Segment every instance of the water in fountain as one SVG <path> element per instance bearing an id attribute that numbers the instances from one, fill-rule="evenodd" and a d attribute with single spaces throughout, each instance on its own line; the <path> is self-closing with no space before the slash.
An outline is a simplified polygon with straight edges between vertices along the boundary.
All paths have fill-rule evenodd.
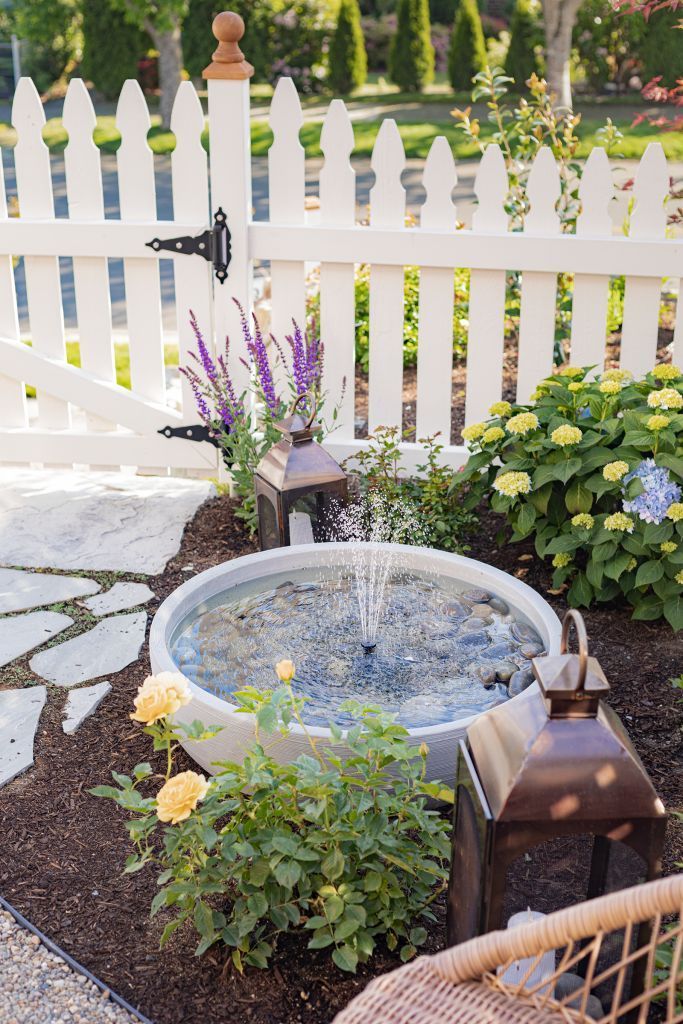
<path id="1" fill-rule="evenodd" d="M 402 501 L 390 502 L 380 494 L 370 493 L 351 503 L 337 508 L 333 516 L 332 539 L 349 543 L 349 564 L 354 582 L 359 611 L 361 644 L 369 654 L 376 648 L 380 618 L 384 610 L 387 580 L 397 568 L 398 558 L 395 548 L 384 546 L 409 542 L 419 545 L 422 532 L 414 506 Z"/>

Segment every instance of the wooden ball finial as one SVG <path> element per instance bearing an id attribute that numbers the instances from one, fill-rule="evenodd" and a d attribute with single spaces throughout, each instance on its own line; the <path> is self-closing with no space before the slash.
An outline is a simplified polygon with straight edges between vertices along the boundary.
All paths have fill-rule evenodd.
<path id="1" fill-rule="evenodd" d="M 244 34 L 245 28 L 243 20 L 237 13 L 226 11 L 218 14 L 214 19 L 212 25 L 213 34 L 218 41 L 218 45 L 212 56 L 212 62 L 202 73 L 203 79 L 215 79 L 242 80 L 250 78 L 254 72 L 254 68 L 246 61 L 238 44 Z"/>

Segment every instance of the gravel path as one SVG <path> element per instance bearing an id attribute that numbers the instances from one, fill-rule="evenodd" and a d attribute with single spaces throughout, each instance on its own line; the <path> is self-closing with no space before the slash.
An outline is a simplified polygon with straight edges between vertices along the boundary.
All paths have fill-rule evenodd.
<path id="1" fill-rule="evenodd" d="M 112 1001 L 84 976 L 71 970 L 67 963 L 44 947 L 37 936 L 20 927 L 8 911 L 0 910 L 0 1020 L 5 1024 L 135 1024 L 135 1019 Z"/>

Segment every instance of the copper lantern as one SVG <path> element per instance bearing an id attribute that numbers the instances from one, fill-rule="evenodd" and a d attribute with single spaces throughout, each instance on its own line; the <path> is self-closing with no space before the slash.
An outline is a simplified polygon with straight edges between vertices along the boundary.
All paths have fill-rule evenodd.
<path id="1" fill-rule="evenodd" d="M 316 440 L 315 403 L 310 395 L 304 394 L 297 399 L 287 417 L 275 426 L 283 435 L 281 440 L 268 451 L 256 470 L 255 484 L 260 546 L 264 550 L 298 543 L 331 540 L 334 510 L 347 501 L 348 491 L 347 478 L 342 469 Z M 312 410 L 304 416 L 297 410 L 305 398 L 310 401 Z"/>
<path id="2" fill-rule="evenodd" d="M 532 848 L 548 840 L 569 835 L 588 835 L 594 837 L 587 898 L 599 895 L 605 888 L 611 842 L 617 840 L 636 851 L 643 861 L 648 880 L 659 875 L 666 820 L 665 810 L 617 714 L 602 702 L 610 687 L 597 660 L 588 656 L 585 628 L 580 614 L 571 610 L 564 619 L 560 655 L 537 658 L 532 664 L 539 686 L 479 717 L 468 729 L 466 742 L 460 741 L 456 778 L 456 799 L 448 915 L 448 941 L 452 945 L 501 926 L 507 867 Z M 578 635 L 579 654 L 567 653 L 568 629 L 573 621 Z"/>

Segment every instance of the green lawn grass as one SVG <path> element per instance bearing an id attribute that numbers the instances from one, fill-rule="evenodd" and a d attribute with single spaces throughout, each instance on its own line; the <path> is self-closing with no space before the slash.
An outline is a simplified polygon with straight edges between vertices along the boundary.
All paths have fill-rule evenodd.
<path id="1" fill-rule="evenodd" d="M 433 139 L 438 135 L 446 135 L 458 160 L 472 159 L 478 155 L 478 149 L 465 136 L 453 120 L 401 121 L 398 125 L 408 158 L 425 158 Z M 632 128 L 630 118 L 622 118 L 615 122 L 625 136 L 612 155 L 626 159 L 639 159 L 649 142 L 659 141 L 663 146 L 668 159 L 683 160 L 683 132 L 661 132 L 644 123 Z M 115 153 L 120 144 L 120 137 L 113 116 L 99 117 L 93 136 L 95 142 L 103 152 Z M 379 128 L 379 120 L 353 122 L 356 143 L 354 156 L 369 157 Z M 596 143 L 596 133 L 604 122 L 597 117 L 585 117 L 577 130 L 582 142 L 577 156 L 585 158 Z M 265 156 L 272 142 L 272 134 L 266 120 L 252 120 L 252 152 L 255 157 Z M 59 119 L 51 119 L 46 125 L 42 135 L 51 152 L 61 153 L 68 142 L 68 136 Z M 307 157 L 319 157 L 321 153 L 319 144 L 322 122 L 318 120 L 306 121 L 300 133 Z M 156 154 L 171 153 L 176 143 L 173 133 L 161 130 L 156 117 L 148 136 L 149 145 Z M 16 139 L 14 131 L 7 123 L 0 123 L 0 145 L 13 146 Z M 492 135 L 492 127 L 484 122 L 480 136 L 485 140 Z M 204 146 L 208 149 L 208 130 L 202 137 Z"/>
<path id="2" fill-rule="evenodd" d="M 128 389 L 131 387 L 130 364 L 130 356 L 128 343 L 123 342 L 114 342 L 114 353 L 116 380 L 118 384 Z M 77 341 L 66 341 L 66 348 L 67 361 L 71 366 L 81 367 L 80 347 Z M 164 344 L 164 357 L 166 366 L 178 366 L 179 356 L 178 346 L 174 344 Z M 27 397 L 35 397 L 36 393 L 32 386 L 27 385 L 26 390 Z"/>

